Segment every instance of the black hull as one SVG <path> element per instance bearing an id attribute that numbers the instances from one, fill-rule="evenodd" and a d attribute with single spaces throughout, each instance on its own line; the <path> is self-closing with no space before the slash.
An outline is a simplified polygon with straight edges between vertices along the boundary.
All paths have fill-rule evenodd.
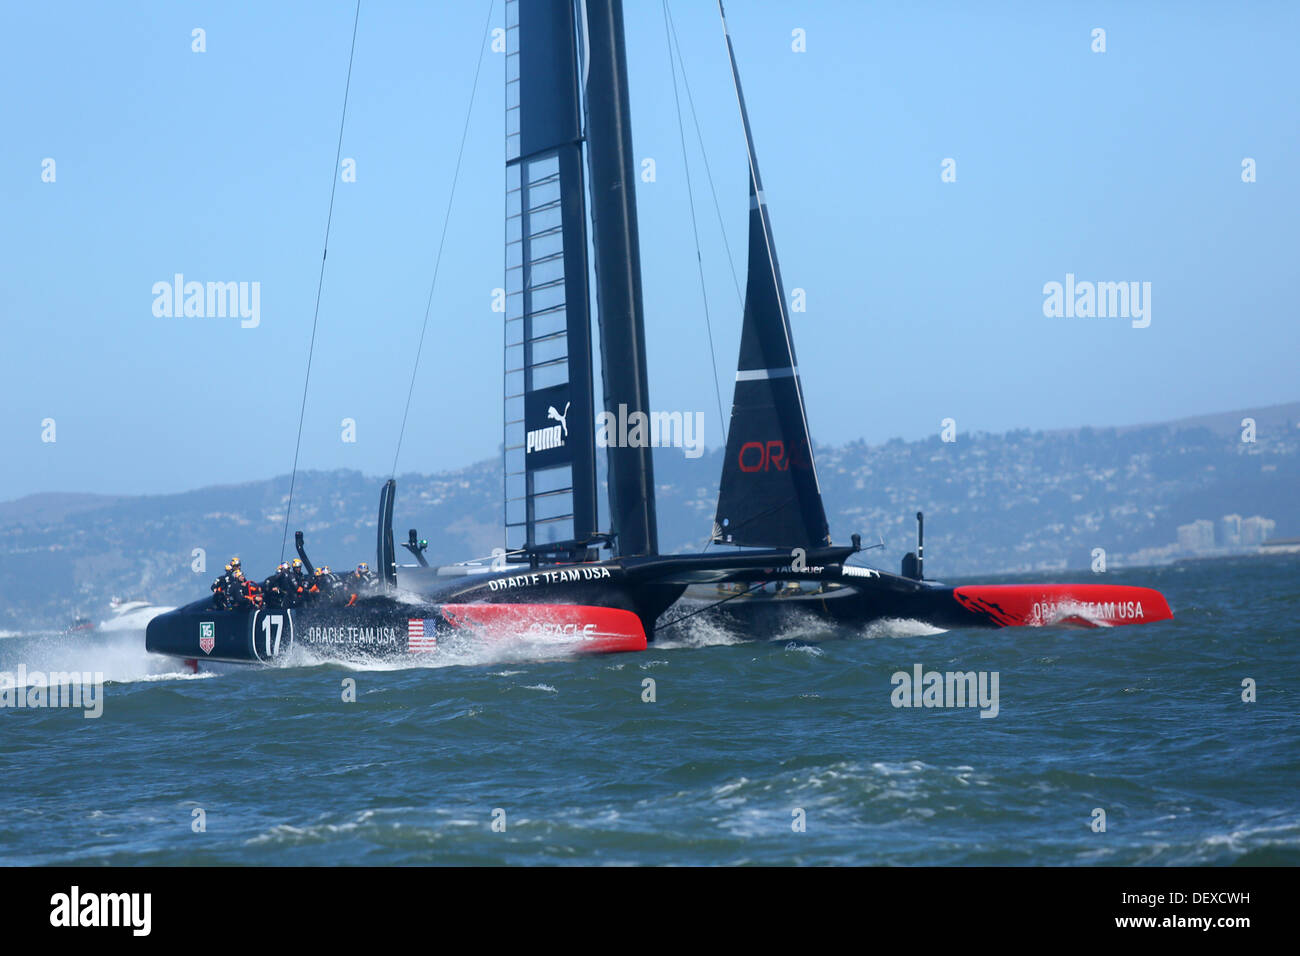
<path id="1" fill-rule="evenodd" d="M 788 577 L 772 588 L 730 596 L 721 589 L 695 588 L 660 624 L 661 629 L 693 612 L 709 623 L 761 637 L 775 633 L 787 624 L 811 618 L 844 628 L 858 628 L 884 620 L 914 621 L 940 629 L 1065 626 L 1070 627 L 1110 627 L 1172 619 L 1173 615 L 1163 595 L 1150 588 L 1103 584 L 1019 584 L 946 586 L 873 571 L 869 577 L 813 580 Z M 799 589 L 788 586 L 797 580 Z"/>
<path id="2" fill-rule="evenodd" d="M 255 664 L 283 661 L 297 649 L 330 660 L 399 660 L 447 650 L 448 646 L 471 639 L 512 640 L 528 644 L 532 653 L 603 653 L 645 649 L 648 630 L 643 621 L 652 621 L 682 590 L 649 586 L 635 588 L 608 573 L 587 580 L 544 582 L 549 570 L 526 573 L 540 582 L 527 585 L 502 583 L 495 587 L 482 577 L 438 588 L 433 572 L 403 574 L 400 587 L 347 604 L 319 601 L 291 608 L 219 609 L 212 599 L 203 599 L 153 618 L 146 628 L 146 648 L 149 652 L 186 660 Z M 521 573 L 493 575 L 492 582 L 518 581 Z M 580 574 L 569 568 L 557 577 Z"/>
<path id="3" fill-rule="evenodd" d="M 883 619 L 907 619 L 942 628 L 1066 625 L 1101 626 L 1149 622 L 1173 617 L 1162 595 L 1150 589 L 1099 584 L 964 585 L 954 588 L 843 564 L 851 549 L 809 551 L 797 567 L 776 562 L 790 560 L 784 552 L 738 552 L 716 555 L 647 556 L 600 562 L 516 569 L 446 578 L 433 569 L 399 569 L 396 588 L 344 605 L 321 602 L 291 609 L 221 610 L 205 599 L 156 617 L 147 626 L 146 649 L 176 658 L 269 664 L 302 647 L 330 659 L 401 658 L 438 650 L 448 639 L 465 637 L 518 638 L 558 653 L 642 650 L 658 626 L 668 626 L 688 614 L 762 638 L 776 632 L 787 617 L 808 616 L 842 627 L 861 627 Z"/>
<path id="4" fill-rule="evenodd" d="M 149 652 L 178 658 L 238 663 L 268 663 L 288 657 L 297 646 L 326 656 L 346 658 L 386 658 L 409 652 L 409 620 L 436 620 L 445 632 L 451 627 L 436 610 L 407 606 L 390 598 L 376 597 L 346 608 L 324 605 L 289 609 L 251 608 L 230 611 L 216 607 L 211 600 L 201 600 L 154 618 L 146 628 L 146 648 Z"/>
<path id="5" fill-rule="evenodd" d="M 659 621 L 660 630 L 686 615 L 697 613 L 698 620 L 757 636 L 772 633 L 786 624 L 811 618 L 839 627 L 860 628 L 882 620 L 915 620 L 941 629 L 1006 627 L 990 612 L 965 606 L 956 599 L 953 588 L 938 586 L 907 587 L 908 579 L 882 575 L 881 579 L 859 586 L 842 586 L 826 590 L 788 592 L 765 590 L 734 596 L 715 589 L 692 588 L 684 599 Z"/>

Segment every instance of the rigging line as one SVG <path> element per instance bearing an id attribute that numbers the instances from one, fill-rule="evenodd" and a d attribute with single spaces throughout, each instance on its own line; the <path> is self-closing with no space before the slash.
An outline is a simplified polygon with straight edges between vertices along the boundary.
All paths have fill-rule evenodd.
<path id="1" fill-rule="evenodd" d="M 311 335 L 300 411 L 291 481 L 286 509 L 280 559 L 282 564 L 285 552 L 297 471 L 314 348 L 317 331 L 320 306 L 336 190 L 340 175 L 341 149 L 353 66 L 361 0 L 357 0 L 351 42 L 347 75 L 334 163 L 322 258 L 318 279 Z"/>
<path id="2" fill-rule="evenodd" d="M 702 298 L 718 411 L 724 437 L 723 447 L 726 447 L 728 422 L 724 416 L 713 336 L 707 296 L 707 290 L 700 246 L 696 213 L 693 198 L 693 188 L 690 170 L 679 93 L 678 95 L 676 64 L 674 59 L 668 0 L 663 0 L 664 21 L 674 90 L 674 95 L 685 174 Z"/>
<path id="3" fill-rule="evenodd" d="M 675 49 L 677 63 L 681 65 L 682 82 L 685 89 L 699 146 L 724 247 L 727 262 L 740 308 L 744 308 L 744 297 L 738 280 L 738 276 L 709 161 L 689 80 L 671 12 L 665 0 L 665 13 L 671 38 L 670 63 Z M 729 422 L 726 417 L 722 416 L 724 435 L 723 451 L 725 456 Z M 701 550 L 706 552 L 715 541 L 711 530 L 706 537 Z M 714 361 L 715 391 L 717 387 L 716 356 Z M 680 130 L 681 120 L 680 102 L 677 107 Z M 693 228 L 695 223 L 692 191 L 692 206 Z M 677 89 L 674 81 L 675 100 L 677 100 Z M 700 255 L 697 237 L 697 257 Z M 712 342 L 710 329 L 710 345 L 712 351 Z"/>
<path id="4" fill-rule="evenodd" d="M 683 84 L 685 88 L 699 145 L 709 184 L 729 267 L 738 299 L 743 308 L 744 299 L 740 286 L 729 241 L 707 155 L 689 81 L 670 11 L 668 15 L 672 34 L 672 41 L 676 49 L 677 62 L 681 64 Z"/>
<path id="5" fill-rule="evenodd" d="M 666 624 L 655 628 L 656 633 L 660 633 L 704 611 L 710 610 L 737 598 L 752 594 L 764 587 L 768 582 L 763 580 L 744 591 L 733 594 L 728 597 L 680 616 Z"/>
<path id="6" fill-rule="evenodd" d="M 475 72 L 450 190 L 440 239 L 435 259 L 433 274 L 429 289 L 422 326 L 414 362 L 390 477 L 394 479 L 406 427 L 428 324 L 435 289 L 446 238 L 472 115 L 472 111 L 481 72 L 496 0 L 491 0 L 480 43 L 478 63 Z"/>
<path id="7" fill-rule="evenodd" d="M 742 529 L 760 519 L 768 516 L 791 504 L 799 505 L 798 496 L 791 496 L 776 503 L 765 510 L 756 514 L 741 522 L 730 524 L 726 527 L 725 531 L 733 531 L 737 529 Z M 721 544 L 728 542 L 711 539 Z M 735 547 L 743 547 L 738 543 Z M 813 547 L 819 546 L 814 543 Z"/>

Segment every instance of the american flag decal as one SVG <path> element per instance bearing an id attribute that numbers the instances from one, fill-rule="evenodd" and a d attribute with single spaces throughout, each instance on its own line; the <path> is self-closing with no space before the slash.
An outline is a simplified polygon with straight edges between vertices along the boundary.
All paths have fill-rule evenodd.
<path id="1" fill-rule="evenodd" d="M 426 637 L 426 624 L 433 623 L 425 620 L 408 619 L 408 653 L 432 652 L 437 650 L 437 641 L 435 628 L 430 626 Z"/>

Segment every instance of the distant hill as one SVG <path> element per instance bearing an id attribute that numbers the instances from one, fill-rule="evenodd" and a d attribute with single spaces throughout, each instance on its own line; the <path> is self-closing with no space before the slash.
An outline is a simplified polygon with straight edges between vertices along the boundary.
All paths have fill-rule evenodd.
<path id="1" fill-rule="evenodd" d="M 41 525 L 61 521 L 77 513 L 91 510 L 109 505 L 122 499 L 113 496 L 73 493 L 38 493 L 7 502 L 0 502 L 0 528 L 15 524 Z"/>
<path id="2" fill-rule="evenodd" d="M 892 570 L 913 543 L 915 510 L 927 512 L 926 576 L 952 577 L 1015 571 L 1088 568 L 1093 548 L 1105 548 L 1110 567 L 1169 560 L 1183 555 L 1175 544 L 1179 525 L 1232 513 L 1273 519 L 1277 538 L 1300 536 L 1300 402 L 1155 425 L 961 436 L 952 444 L 938 439 L 817 447 L 818 466 L 834 539 L 841 542 L 860 531 L 866 544 L 886 543 L 863 557 Z M 79 612 L 100 618 L 112 594 L 175 604 L 202 596 L 230 554 L 239 554 L 252 573 L 265 576 L 280 559 L 289 476 L 168 495 L 125 497 L 49 493 L 0 504 L 0 628 L 61 626 Z M 430 560 L 443 562 L 488 555 L 501 541 L 501 462 L 492 460 L 435 475 L 400 475 L 395 530 L 400 540 L 411 526 L 430 540 Z M 343 470 L 299 474 L 286 553 L 293 554 L 292 530 L 303 528 L 312 560 L 339 568 L 374 559 L 376 516 L 381 479 Z M 697 551 L 711 530 L 722 454 L 718 449 L 690 461 L 671 448 L 655 453 L 661 550 Z M 1241 442 L 1240 419 L 1249 416 L 1257 420 L 1257 442 Z"/>
<path id="3" fill-rule="evenodd" d="M 1270 406 L 1195 416 L 1162 423 L 1166 427 L 1178 430 L 1206 428 L 1218 435 L 1239 436 L 1242 431 L 1241 422 L 1248 417 L 1254 419 L 1257 429 L 1276 433 L 1280 431 L 1294 430 L 1300 421 L 1300 401 Z M 1115 432 L 1120 433 L 1152 427 L 1147 425 L 1117 427 Z"/>

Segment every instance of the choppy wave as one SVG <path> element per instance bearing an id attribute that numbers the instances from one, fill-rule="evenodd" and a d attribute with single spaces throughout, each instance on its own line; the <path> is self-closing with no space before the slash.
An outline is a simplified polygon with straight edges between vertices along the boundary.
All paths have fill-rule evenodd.
<path id="1" fill-rule="evenodd" d="M 787 619 L 767 634 L 746 634 L 688 619 L 645 653 L 573 658 L 514 658 L 499 644 L 373 664 L 315 658 L 299 649 L 279 668 L 239 668 L 213 680 L 144 653 L 142 635 L 21 633 L 0 640 L 0 669 L 102 670 L 107 680 L 102 719 L 49 710 L 0 711 L 0 751 L 23 771 L 23 786 L 0 790 L 0 854 L 11 863 L 178 864 L 209 861 L 275 864 L 525 863 L 1139 865 L 1300 865 L 1300 764 L 1300 629 L 1294 563 L 1234 568 L 1212 565 L 1149 572 L 1126 581 L 1164 589 L 1178 616 L 1172 621 L 1096 633 L 1065 628 L 947 631 L 903 619 L 851 630 Z M 919 665 L 941 671 L 974 670 L 1000 674 L 999 716 L 986 720 L 973 708 L 910 709 L 892 705 L 891 674 Z M 188 825 L 197 806 L 209 813 L 209 830 L 198 844 Z M 1242 700 L 1242 679 L 1259 680 L 1258 700 Z M 1105 833 L 1089 826 L 1098 807 L 1107 813 Z"/>
<path id="2" fill-rule="evenodd" d="M 886 618 L 870 623 L 860 630 L 860 636 L 870 639 L 887 638 L 900 638 L 929 636 L 945 633 L 946 629 L 934 626 L 923 621 L 911 619 Z"/>

